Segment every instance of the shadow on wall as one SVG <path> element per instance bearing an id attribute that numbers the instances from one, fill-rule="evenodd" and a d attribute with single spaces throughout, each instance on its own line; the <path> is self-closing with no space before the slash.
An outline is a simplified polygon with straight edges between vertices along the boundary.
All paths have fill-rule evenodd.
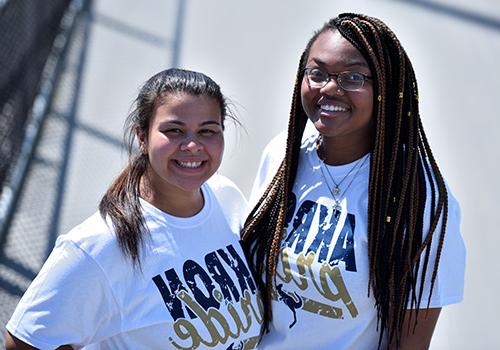
<path id="1" fill-rule="evenodd" d="M 461 9 L 438 3 L 425 0 L 402 0 L 412 5 L 419 6 L 438 13 L 453 17 L 465 21 L 472 23 L 479 26 L 500 31 L 500 20 L 492 17 L 487 16 Z"/>

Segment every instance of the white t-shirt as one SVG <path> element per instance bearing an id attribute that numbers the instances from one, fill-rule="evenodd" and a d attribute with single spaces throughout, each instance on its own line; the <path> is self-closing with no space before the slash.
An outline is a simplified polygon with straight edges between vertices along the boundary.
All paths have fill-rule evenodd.
<path id="1" fill-rule="evenodd" d="M 205 201 L 203 209 L 193 217 L 187 218 L 174 217 L 141 200 L 145 220 L 150 232 L 141 251 L 141 267 L 134 269 L 129 258 L 124 256 L 118 245 L 113 229 L 96 213 L 67 234 L 60 236 L 54 249 L 38 275 L 22 298 L 7 326 L 8 331 L 20 339 L 41 349 L 52 349 L 63 344 L 69 344 L 78 349 L 250 349 L 256 348 L 262 319 L 262 311 L 260 297 L 239 243 L 240 219 L 247 205 L 240 191 L 227 179 L 219 177 L 202 186 Z"/>
<path id="2" fill-rule="evenodd" d="M 326 166 L 338 184 L 351 171 L 341 186 L 341 210 L 334 211 L 335 203 L 332 194 L 325 185 L 334 185 L 316 152 L 316 133 L 303 140 L 296 179 L 291 196 L 285 237 L 282 242 L 277 270 L 276 289 L 272 305 L 273 317 L 269 333 L 263 337 L 261 349 L 312 349 L 316 350 L 347 349 L 357 350 L 376 349 L 378 345 L 377 318 L 373 293 L 368 298 L 368 280 L 369 272 L 367 227 L 368 203 L 369 159 L 361 159 L 350 164 L 338 166 Z M 455 198 L 449 192 L 449 208 L 447 229 L 437 277 L 429 307 L 439 307 L 461 301 L 463 297 L 465 250 L 459 228 L 460 212 Z M 284 147 L 284 137 L 282 133 L 266 147 L 251 197 L 254 204 L 272 178 L 282 159 Z M 421 307 L 426 307 L 438 238 L 434 239 L 429 264 Z"/>

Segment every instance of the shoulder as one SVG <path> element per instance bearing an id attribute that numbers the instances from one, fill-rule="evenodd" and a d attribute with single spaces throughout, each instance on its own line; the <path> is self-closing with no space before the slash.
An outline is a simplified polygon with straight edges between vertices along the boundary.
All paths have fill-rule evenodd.
<path id="1" fill-rule="evenodd" d="M 244 195 L 235 183 L 224 175 L 216 174 L 209 179 L 205 185 L 212 191 L 218 204 L 221 208 L 234 233 L 239 231 L 242 225 L 242 218 L 246 216 L 248 209 L 248 203 Z"/>
<path id="2" fill-rule="evenodd" d="M 59 239 L 64 240 L 71 241 L 78 246 L 88 246 L 89 242 L 99 241 L 109 243 L 114 240 L 114 230 L 112 224 L 104 219 L 99 212 L 96 212 L 73 228 L 67 233 L 60 236 Z"/>
<path id="3" fill-rule="evenodd" d="M 449 263 L 459 266 L 461 265 L 463 270 L 465 270 L 466 247 L 461 232 L 461 210 L 460 205 L 447 183 L 446 186 L 448 201 L 448 211 L 446 219 L 446 230 L 444 246 L 444 252 L 450 256 L 454 256 Z"/>
<path id="4" fill-rule="evenodd" d="M 211 189 L 215 192 L 224 191 L 230 191 L 232 192 L 241 194 L 241 196 L 243 196 L 239 188 L 238 187 L 232 180 L 225 176 L 217 173 L 210 177 L 206 182 Z"/>
<path id="5" fill-rule="evenodd" d="M 284 158 L 286 152 L 287 138 L 287 131 L 282 131 L 271 139 L 264 149 L 260 161 L 259 166 L 253 185 L 250 197 L 250 204 L 252 205 L 256 204 L 261 195 L 263 194 L 266 187 L 271 181 L 278 170 L 280 165 Z M 308 122 L 302 138 L 301 150 L 306 150 L 316 143 L 317 135 L 317 131 Z"/>
<path id="6" fill-rule="evenodd" d="M 233 181 L 226 177 L 222 175 L 218 174 L 214 174 L 207 182 L 207 184 L 214 194 L 219 202 L 234 202 L 232 201 L 241 202 L 247 202 L 243 194 L 237 185 Z"/>
<path id="7" fill-rule="evenodd" d="M 460 221 L 461 215 L 461 210 L 460 205 L 458 201 L 452 192 L 448 184 L 446 182 L 446 188 L 448 196 L 448 215 L 450 219 L 456 220 Z"/>
<path id="8" fill-rule="evenodd" d="M 447 215 L 446 217 L 447 227 L 454 224 L 459 225 L 461 218 L 461 212 L 460 205 L 458 201 L 454 195 L 446 179 L 443 179 L 445 187 L 448 207 Z M 431 208 L 433 207 L 433 200 L 432 192 L 434 186 L 434 191 L 437 191 L 437 187 L 438 185 L 435 176 L 430 177 L 426 177 L 426 196 L 425 211 L 425 215 L 426 223 L 430 221 Z M 437 203 L 434 203 L 434 208 L 437 208 Z M 458 230 L 458 227 L 452 227 L 453 229 Z M 443 217 L 440 218 L 443 220 Z"/>
<path id="9" fill-rule="evenodd" d="M 272 170 L 276 171 L 279 166 L 285 155 L 287 142 L 287 131 L 283 130 L 272 138 L 265 147 L 262 153 L 260 167 L 259 167 L 261 171 Z M 315 144 L 317 137 L 317 131 L 311 127 L 309 122 L 305 129 L 302 137 L 301 148 L 305 149 L 309 148 L 311 144 Z"/>
<path id="10" fill-rule="evenodd" d="M 274 175 L 277 171 L 285 155 L 286 149 L 286 143 L 287 135 L 286 131 L 282 131 L 271 139 L 267 145 L 265 146 L 261 156 L 257 172 L 253 184 L 250 196 L 250 204 L 255 205 L 267 186 L 271 181 Z"/>
<path id="11" fill-rule="evenodd" d="M 268 162 L 271 161 L 281 161 L 285 155 L 286 149 L 287 133 L 285 129 L 278 134 L 273 137 L 267 144 L 264 148 L 261 158 L 261 166 L 264 161 Z"/>
<path id="12" fill-rule="evenodd" d="M 108 262 L 111 258 L 122 259 L 122 255 L 113 226 L 110 220 L 103 219 L 99 212 L 95 212 L 94 214 L 65 234 L 60 235 L 57 240 L 56 245 L 66 246 L 73 246 L 81 251 L 86 255 L 88 259 L 92 260 L 100 266 Z"/>

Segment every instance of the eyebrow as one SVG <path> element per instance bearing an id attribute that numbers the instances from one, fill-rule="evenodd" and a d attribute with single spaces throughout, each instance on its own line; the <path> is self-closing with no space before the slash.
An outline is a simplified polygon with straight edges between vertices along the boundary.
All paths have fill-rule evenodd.
<path id="1" fill-rule="evenodd" d="M 182 126 L 186 124 L 183 121 L 179 120 L 172 120 L 170 121 L 166 121 L 162 123 L 160 123 L 160 125 L 173 124 Z M 200 126 L 210 125 L 214 125 L 221 126 L 221 123 L 217 121 L 208 120 L 201 123 L 200 122 Z"/>
<path id="2" fill-rule="evenodd" d="M 359 66 L 369 68 L 367 63 L 363 60 L 354 59 L 343 62 L 339 62 L 348 67 L 357 66 Z M 327 65 L 325 62 L 318 58 L 314 58 L 312 59 L 317 65 L 325 67 Z"/>

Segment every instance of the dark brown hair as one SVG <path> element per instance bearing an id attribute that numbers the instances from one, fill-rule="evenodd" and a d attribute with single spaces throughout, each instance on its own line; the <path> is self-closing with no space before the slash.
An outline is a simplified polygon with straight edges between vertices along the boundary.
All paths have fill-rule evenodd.
<path id="1" fill-rule="evenodd" d="M 221 92 L 219 85 L 209 77 L 199 72 L 171 68 L 157 73 L 144 83 L 139 92 L 138 96 L 134 102 L 134 107 L 128 116 L 125 123 L 125 141 L 128 147 L 129 157 L 129 163 L 114 181 L 101 200 L 99 207 L 100 213 L 103 218 L 109 218 L 113 225 L 120 247 L 125 255 L 130 257 L 134 265 L 140 263 L 140 247 L 145 234 L 148 230 L 144 221 L 139 200 L 140 196 L 140 182 L 148 167 L 149 162 L 148 155 L 134 148 L 136 129 L 140 130 L 143 135 L 148 135 L 149 126 L 153 116 L 155 108 L 160 103 L 168 103 L 168 94 L 186 94 L 198 96 L 202 95 L 212 98 L 218 102 L 220 107 L 222 122 L 228 117 L 235 120 L 229 111 L 226 99 Z"/>
<path id="2" fill-rule="evenodd" d="M 411 63 L 395 34 L 379 19 L 358 14 L 345 13 L 329 21 L 310 39 L 300 60 L 292 100 L 285 157 L 266 191 L 248 217 L 243 232 L 243 243 L 262 290 L 265 308 L 264 325 L 267 329 L 272 316 L 271 307 L 273 285 L 287 211 L 287 202 L 295 180 L 301 141 L 307 118 L 301 103 L 301 83 L 310 48 L 319 35 L 326 31 L 337 31 L 358 49 L 367 61 L 373 76 L 374 86 L 374 100 L 373 115 L 375 128 L 374 141 L 371 157 L 368 196 L 368 244 L 369 272 L 368 293 L 372 292 L 375 298 L 381 342 L 386 333 L 390 341 L 399 342 L 407 308 L 415 308 L 414 327 L 421 302 L 425 275 L 428 268 L 433 268 L 428 306 L 436 277 L 445 231 L 448 207 L 448 199 L 444 181 L 434 158 L 423 128 L 419 113 L 417 83 Z M 433 266 L 428 267 L 432 239 L 438 239 L 437 256 Z M 429 223 L 424 223 L 424 208 L 429 200 L 431 210 Z M 440 231 L 435 232 L 440 219 L 442 224 Z M 424 232 L 424 225 L 430 229 Z"/>

